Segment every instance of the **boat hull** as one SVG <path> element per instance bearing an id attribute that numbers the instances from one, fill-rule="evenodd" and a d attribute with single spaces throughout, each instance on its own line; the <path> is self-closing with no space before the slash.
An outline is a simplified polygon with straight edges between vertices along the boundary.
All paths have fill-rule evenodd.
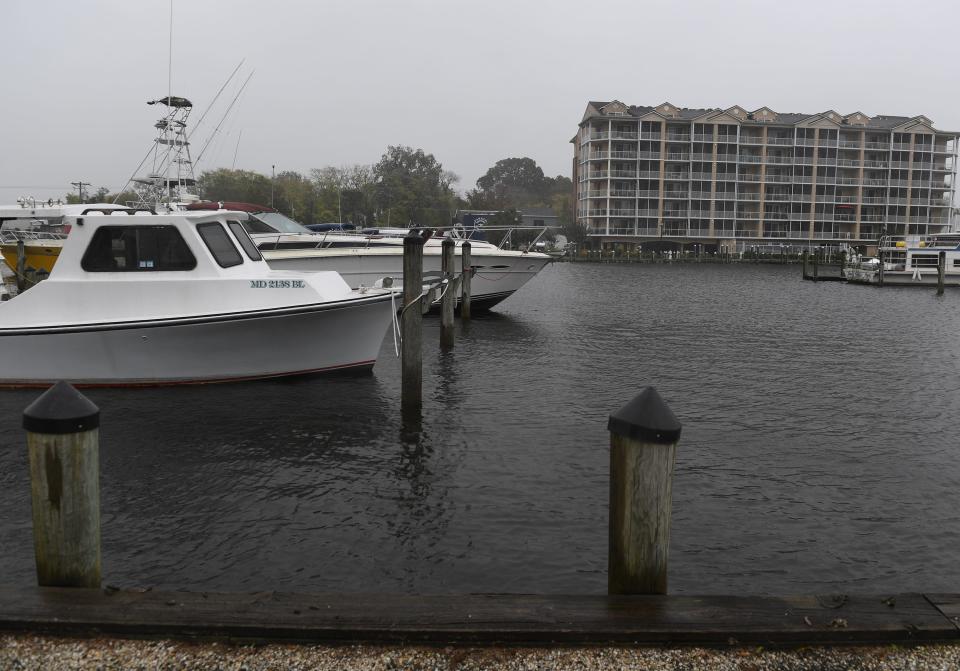
<path id="1" fill-rule="evenodd" d="M 0 386 L 46 386 L 62 379 L 79 386 L 146 386 L 227 382 L 319 373 L 326 371 L 373 367 L 393 315 L 390 295 L 380 295 L 368 298 L 345 301 L 335 306 L 317 305 L 223 315 L 144 322 L 26 330 L 21 333 L 0 333 Z"/>
<path id="2" fill-rule="evenodd" d="M 290 252 L 272 252 L 264 250 L 263 255 L 272 269 L 305 271 L 333 270 L 339 273 L 351 288 L 368 287 L 384 277 L 393 277 L 394 286 L 402 286 L 402 253 L 342 253 L 326 254 L 322 251 L 300 256 Z M 502 257 L 478 256 L 471 258 L 475 270 L 471 283 L 471 307 L 475 309 L 489 309 L 507 298 L 527 283 L 552 260 L 547 255 Z M 441 257 L 436 254 L 423 254 L 424 281 L 441 277 Z M 458 254 L 455 265 L 459 273 L 460 259 Z"/>
<path id="3" fill-rule="evenodd" d="M 62 247 L 61 245 L 44 245 L 33 243 L 29 243 L 24 246 L 24 267 L 26 271 L 34 272 L 42 270 L 49 274 L 52 270 L 57 260 Z M 0 254 L 12 270 L 18 267 L 18 248 L 16 244 L 5 244 L 0 246 Z"/>

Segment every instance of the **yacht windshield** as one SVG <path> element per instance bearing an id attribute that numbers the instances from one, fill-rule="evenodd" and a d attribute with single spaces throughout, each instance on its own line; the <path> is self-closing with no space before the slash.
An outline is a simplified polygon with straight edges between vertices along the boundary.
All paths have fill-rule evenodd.
<path id="1" fill-rule="evenodd" d="M 250 220 L 244 223 L 249 233 L 270 233 L 274 232 L 285 233 L 297 233 L 312 234 L 312 232 L 297 222 L 277 212 L 263 212 L 255 214 L 249 213 Z"/>

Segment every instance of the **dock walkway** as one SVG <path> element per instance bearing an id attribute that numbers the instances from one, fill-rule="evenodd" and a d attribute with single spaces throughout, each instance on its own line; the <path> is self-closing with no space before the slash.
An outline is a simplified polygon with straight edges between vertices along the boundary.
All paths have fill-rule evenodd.
<path id="1" fill-rule="evenodd" d="M 960 643 L 960 594 L 842 595 L 781 597 L 733 596 L 676 596 L 410 595 L 170 592 L 105 589 L 0 587 L 0 631 L 55 635 L 190 639 L 266 642 L 462 645 L 691 645 L 714 646 L 745 645 L 775 646 L 912 643 Z"/>

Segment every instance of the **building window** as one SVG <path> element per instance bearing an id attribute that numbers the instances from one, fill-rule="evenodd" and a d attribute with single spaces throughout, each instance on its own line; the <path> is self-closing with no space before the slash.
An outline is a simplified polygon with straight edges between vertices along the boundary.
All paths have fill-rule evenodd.
<path id="1" fill-rule="evenodd" d="M 177 228 L 169 225 L 151 226 L 102 226 L 96 230 L 81 260 L 81 268 L 88 272 L 188 271 L 196 268 L 196 260 Z"/>
<path id="2" fill-rule="evenodd" d="M 219 265 L 225 268 L 235 266 L 243 263 L 242 258 L 221 224 L 216 222 L 197 224 L 197 229 L 202 239 Z"/>

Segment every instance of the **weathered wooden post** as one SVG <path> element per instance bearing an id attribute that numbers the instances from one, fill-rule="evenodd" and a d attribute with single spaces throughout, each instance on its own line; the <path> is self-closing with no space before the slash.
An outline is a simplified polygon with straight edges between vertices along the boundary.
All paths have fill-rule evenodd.
<path id="1" fill-rule="evenodd" d="M 667 573 L 672 501 L 672 478 L 677 443 L 681 432 L 681 425 L 653 387 L 646 387 L 632 401 L 609 417 L 608 428 L 610 432 L 610 480 L 608 594 L 665 594 L 667 590 Z"/>
<path id="2" fill-rule="evenodd" d="M 23 413 L 23 426 L 26 430 L 30 465 L 34 543 L 38 584 L 42 586 L 58 586 L 99 588 L 101 578 L 99 467 L 99 408 L 68 383 L 61 381 L 49 389 L 30 405 Z"/>
<path id="3" fill-rule="evenodd" d="M 18 240 L 17 245 L 16 283 L 19 294 L 26 289 L 25 266 L 25 245 L 23 240 Z"/>
<path id="4" fill-rule="evenodd" d="M 446 283 L 441 304 L 441 332 L 440 343 L 443 348 L 452 348 L 455 340 L 455 329 L 454 314 L 456 301 L 454 264 L 456 242 L 450 238 L 445 238 L 441 245 L 442 252 L 441 265 L 443 279 Z"/>
<path id="5" fill-rule="evenodd" d="M 461 280 L 461 320 L 471 320 L 471 283 L 473 271 L 472 270 L 471 245 L 470 241 L 464 241 L 461 246 L 461 267 L 462 271 Z"/>
<path id="6" fill-rule="evenodd" d="M 422 310 L 418 302 L 423 291 L 422 277 L 423 271 L 423 248 L 425 240 L 420 235 L 410 234 L 404 237 L 403 278 L 404 296 L 402 318 L 402 383 L 401 404 L 403 410 L 420 410 L 422 406 Z"/>
<path id="7" fill-rule="evenodd" d="M 940 251 L 938 255 L 938 269 L 937 292 L 937 296 L 943 295 L 944 291 L 945 277 L 946 259 L 944 251 Z"/>
<path id="8" fill-rule="evenodd" d="M 816 252 L 813 256 L 813 270 L 812 279 L 815 283 L 818 279 L 818 274 L 819 254 Z"/>

